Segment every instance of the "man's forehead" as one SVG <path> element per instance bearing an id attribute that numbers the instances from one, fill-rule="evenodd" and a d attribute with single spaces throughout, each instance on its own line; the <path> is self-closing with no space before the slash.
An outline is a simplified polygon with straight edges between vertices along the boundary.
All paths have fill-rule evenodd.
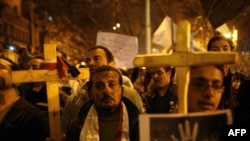
<path id="1" fill-rule="evenodd" d="M 105 51 L 102 49 L 98 49 L 100 48 L 96 49 L 95 49 L 88 51 L 86 55 L 89 56 L 97 56 L 97 55 L 101 56 L 105 55 Z"/>
<path id="2" fill-rule="evenodd" d="M 219 69 L 212 65 L 207 65 L 209 66 L 201 66 L 195 67 L 191 67 L 190 72 L 190 76 L 191 80 L 193 78 L 207 78 L 207 77 L 209 78 L 214 77 L 219 79 L 223 79 L 223 73 Z"/>
<path id="3" fill-rule="evenodd" d="M 230 46 L 230 45 L 227 41 L 223 40 L 216 40 L 218 41 L 214 41 L 212 44 L 212 46 L 222 45 L 225 46 Z"/>
<path id="4" fill-rule="evenodd" d="M 113 71 L 103 71 L 101 72 L 96 72 L 93 76 L 93 81 L 103 80 L 104 79 L 110 79 L 119 80 L 119 74 L 117 72 Z"/>

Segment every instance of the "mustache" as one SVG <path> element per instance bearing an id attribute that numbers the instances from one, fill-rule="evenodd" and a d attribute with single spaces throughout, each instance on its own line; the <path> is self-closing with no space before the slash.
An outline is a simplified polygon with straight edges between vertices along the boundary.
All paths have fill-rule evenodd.
<path id="1" fill-rule="evenodd" d="M 106 95 L 100 99 L 102 100 L 101 101 L 109 100 L 113 100 L 113 97 L 109 96 L 110 95 Z"/>

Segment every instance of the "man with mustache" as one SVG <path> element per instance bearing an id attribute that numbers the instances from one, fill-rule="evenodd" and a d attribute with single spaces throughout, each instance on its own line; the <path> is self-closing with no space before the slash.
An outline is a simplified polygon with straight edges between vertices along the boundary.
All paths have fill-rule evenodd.
<path id="1" fill-rule="evenodd" d="M 91 99 L 91 98 L 87 91 L 86 90 L 86 86 L 85 84 L 89 82 L 87 81 L 80 89 L 77 94 L 72 94 L 68 99 L 62 112 L 62 129 L 63 133 L 65 133 L 68 123 L 68 122 L 76 117 L 79 111 L 81 106 Z M 105 47 L 103 46 L 94 46 L 87 51 L 85 58 L 86 65 L 89 69 L 91 73 L 99 67 L 104 65 L 115 66 L 115 62 L 114 57 L 111 51 Z M 126 97 L 134 103 L 139 111 L 143 113 L 143 104 L 142 99 L 138 92 L 134 89 L 130 87 L 132 87 L 131 81 L 126 77 L 122 75 L 122 83 L 124 87 L 124 95 L 122 96 Z"/>
<path id="2" fill-rule="evenodd" d="M 122 76 L 120 71 L 113 67 L 109 66 L 101 66 L 92 73 L 90 79 L 88 83 L 88 91 L 92 98 L 92 99 L 82 106 L 77 118 L 69 123 L 69 127 L 67 133 L 67 141 L 97 141 L 101 140 L 106 141 L 139 141 L 138 118 L 140 112 L 132 102 L 123 96 L 124 88 L 122 84 Z"/>

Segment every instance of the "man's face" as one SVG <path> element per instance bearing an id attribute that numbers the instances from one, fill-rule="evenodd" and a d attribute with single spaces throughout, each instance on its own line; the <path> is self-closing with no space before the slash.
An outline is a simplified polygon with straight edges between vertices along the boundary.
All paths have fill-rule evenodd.
<path id="1" fill-rule="evenodd" d="M 221 39 L 221 40 L 214 41 L 211 45 L 210 50 L 211 51 L 226 52 L 231 52 L 230 44 L 225 40 Z"/>
<path id="2" fill-rule="evenodd" d="M 43 60 L 42 59 L 34 58 L 35 59 L 31 59 L 28 63 L 29 68 L 33 70 L 36 70 L 41 69 L 41 65 L 43 62 Z"/>
<path id="3" fill-rule="evenodd" d="M 221 40 L 214 41 L 211 45 L 210 51 L 226 52 L 231 52 L 230 44 L 225 40 L 221 39 Z M 230 68 L 230 64 L 225 64 L 224 67 L 224 72 L 225 70 L 224 74 L 226 75 L 228 72 Z"/>
<path id="4" fill-rule="evenodd" d="M 10 68 L 9 68 L 4 65 L 0 63 L 0 90 L 3 89 L 10 88 L 12 84 L 11 74 L 10 70 L 11 72 Z"/>
<path id="5" fill-rule="evenodd" d="M 94 75 L 92 79 L 93 81 L 91 92 L 92 97 L 95 104 L 97 108 L 103 110 L 108 111 L 112 111 L 116 109 L 116 108 L 119 104 L 120 103 L 123 91 L 123 89 L 119 82 L 119 75 L 117 72 L 111 71 L 104 71 L 102 72 L 98 72 L 95 74 Z"/>
<path id="6" fill-rule="evenodd" d="M 209 111 L 213 111 L 217 110 L 219 104 L 224 90 L 223 83 L 223 75 L 221 71 L 219 69 L 212 65 L 208 65 L 204 66 L 201 66 L 193 68 L 190 69 L 190 80 L 188 94 L 188 112 L 196 112 Z"/>
<path id="7" fill-rule="evenodd" d="M 85 57 L 86 66 L 89 67 L 90 72 L 92 72 L 99 67 L 105 65 L 109 65 L 107 61 L 107 57 L 104 50 L 100 49 L 94 49 L 96 50 L 91 50 L 86 53 L 86 59 Z"/>
<path id="8" fill-rule="evenodd" d="M 164 68 L 162 67 L 152 67 L 150 70 L 151 76 L 155 86 L 159 88 L 166 87 L 170 82 L 171 71 L 170 70 L 166 72 Z"/>

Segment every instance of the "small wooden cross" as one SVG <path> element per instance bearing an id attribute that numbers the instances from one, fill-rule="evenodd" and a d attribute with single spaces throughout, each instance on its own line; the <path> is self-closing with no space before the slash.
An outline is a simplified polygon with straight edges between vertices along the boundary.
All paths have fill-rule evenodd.
<path id="1" fill-rule="evenodd" d="M 80 73 L 79 76 L 75 77 L 76 78 L 70 77 L 64 78 L 60 78 L 56 69 L 52 70 L 29 70 L 13 71 L 12 74 L 12 79 L 14 83 L 36 82 L 46 82 L 47 89 L 48 107 L 49 117 L 50 131 L 50 135 L 53 140 L 57 141 L 61 141 L 62 139 L 61 127 L 61 123 L 59 97 L 59 90 L 58 81 L 62 80 L 83 79 L 88 79 L 89 77 L 89 69 L 87 68 L 81 68 L 83 69 L 79 69 Z M 45 44 L 44 48 L 44 52 L 45 60 L 56 60 L 56 44 Z"/>
<path id="2" fill-rule="evenodd" d="M 177 25 L 177 42 L 175 50 L 176 51 L 172 54 L 168 55 L 164 54 L 160 54 L 156 55 L 155 54 L 141 55 L 137 55 L 134 60 L 134 65 L 138 67 L 142 67 L 163 66 L 169 65 L 174 66 L 176 67 L 177 79 L 178 91 L 179 109 L 179 113 L 187 113 L 187 96 L 190 73 L 189 70 L 189 66 L 195 65 L 208 64 L 229 64 L 236 63 L 238 59 L 238 54 L 236 53 L 230 53 L 208 52 L 190 52 L 190 36 L 191 32 L 190 28 L 190 24 L 188 21 L 184 20 L 180 21 Z"/>

